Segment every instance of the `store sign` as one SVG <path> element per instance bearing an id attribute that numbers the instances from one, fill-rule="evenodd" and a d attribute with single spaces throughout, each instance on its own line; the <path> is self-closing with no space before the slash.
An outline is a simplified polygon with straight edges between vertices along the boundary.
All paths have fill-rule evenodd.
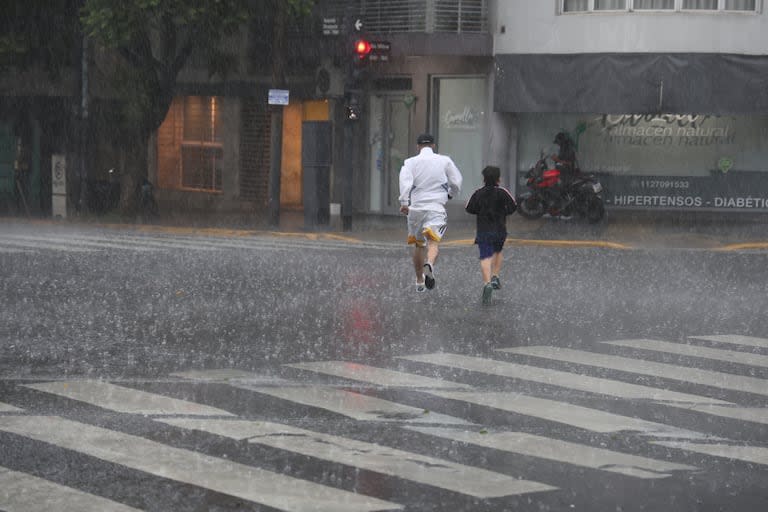
<path id="1" fill-rule="evenodd" d="M 695 209 L 768 210 L 768 116 L 723 116 L 666 114 L 650 115 L 597 115 L 591 116 L 547 114 L 520 114 L 518 168 L 518 174 L 522 175 L 538 158 L 541 151 L 550 155 L 558 150 L 551 142 L 558 131 L 566 131 L 576 140 L 579 164 L 583 172 L 598 173 L 604 188 L 604 199 L 609 206 L 645 209 Z"/>

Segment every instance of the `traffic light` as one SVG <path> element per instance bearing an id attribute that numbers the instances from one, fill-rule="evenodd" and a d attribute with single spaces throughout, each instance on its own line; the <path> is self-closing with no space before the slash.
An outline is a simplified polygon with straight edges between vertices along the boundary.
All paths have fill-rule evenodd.
<path id="1" fill-rule="evenodd" d="M 353 49 L 353 53 L 355 62 L 359 64 L 363 64 L 367 62 L 372 49 L 371 43 L 365 39 L 359 38 L 354 41 Z"/>

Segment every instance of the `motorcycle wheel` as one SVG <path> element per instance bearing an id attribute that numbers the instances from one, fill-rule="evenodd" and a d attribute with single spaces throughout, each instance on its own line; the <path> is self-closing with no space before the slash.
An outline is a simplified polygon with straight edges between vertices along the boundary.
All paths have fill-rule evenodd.
<path id="1" fill-rule="evenodd" d="M 528 195 L 526 196 L 521 196 L 518 200 L 518 211 L 525 219 L 534 220 L 540 218 L 545 214 L 545 206 L 539 197 L 532 195 Z"/>
<path id="2" fill-rule="evenodd" d="M 601 198 L 597 196 L 594 196 L 588 200 L 586 207 L 585 216 L 587 220 L 590 224 L 596 223 L 603 219 L 605 214 L 605 210 L 603 202 Z"/>

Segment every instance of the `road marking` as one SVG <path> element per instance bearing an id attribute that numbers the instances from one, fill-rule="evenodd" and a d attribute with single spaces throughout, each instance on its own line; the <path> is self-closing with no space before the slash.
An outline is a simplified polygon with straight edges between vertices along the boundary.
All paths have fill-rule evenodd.
<path id="1" fill-rule="evenodd" d="M 171 425 L 206 432 L 213 434 L 288 451 L 328 461 L 388 475 L 480 498 L 491 498 L 554 490 L 555 487 L 449 461 L 379 445 L 269 422 L 259 422 L 240 420 L 179 419 L 158 420 Z"/>
<path id="2" fill-rule="evenodd" d="M 569 403 L 534 397 L 512 392 L 494 392 L 482 391 L 470 392 L 433 390 L 428 393 L 444 398 L 490 407 L 501 410 L 538 418 L 571 426 L 598 433 L 609 433 L 627 431 L 633 431 L 645 436 L 698 439 L 711 437 L 704 434 L 667 425 L 575 405 Z"/>
<path id="3" fill-rule="evenodd" d="M 512 453 L 549 460 L 572 465 L 621 474 L 642 479 L 656 479 L 670 477 L 669 471 L 698 470 L 693 466 L 673 463 L 564 441 L 520 432 L 490 432 L 484 433 L 432 427 L 408 427 L 404 428 L 438 437 Z"/>
<path id="4" fill-rule="evenodd" d="M 603 344 L 614 346 L 638 349 L 699 358 L 746 365 L 764 367 L 768 368 L 768 355 L 763 355 L 744 352 L 738 352 L 720 349 L 678 343 L 674 343 L 656 340 L 646 339 L 632 339 L 628 340 L 604 341 Z"/>
<path id="5" fill-rule="evenodd" d="M 285 400 L 309 406 L 326 410 L 361 421 L 397 421 L 409 423 L 434 423 L 464 425 L 470 424 L 462 419 L 446 415 L 434 413 L 423 409 L 409 406 L 357 393 L 320 386 L 302 387 L 277 387 L 243 386 L 243 388 Z"/>
<path id="6" fill-rule="evenodd" d="M 289 385 L 290 381 L 274 376 L 258 374 L 252 372 L 226 368 L 222 369 L 202 370 L 192 370 L 184 372 L 176 372 L 169 375 L 190 380 L 195 380 L 207 382 L 218 382 L 227 383 L 231 381 L 241 381 L 241 383 L 266 385 L 266 384 L 281 385 Z"/>
<path id="7" fill-rule="evenodd" d="M 8 404 L 0 402 L 0 412 L 21 412 L 22 410 Z"/>
<path id="8" fill-rule="evenodd" d="M 705 386 L 768 396 L 768 381 L 753 377 L 723 373 L 714 371 L 680 366 L 643 360 L 564 348 L 548 346 L 525 346 L 498 350 L 502 352 L 542 358 L 583 365 L 663 378 L 678 381 L 699 384 Z"/>
<path id="9" fill-rule="evenodd" d="M 0 466 L 0 509 L 9 512 L 48 512 L 52 510 L 59 512 L 137 512 L 140 510 L 102 497 L 90 494 L 49 481 L 29 474 L 13 471 Z"/>
<path id="10" fill-rule="evenodd" d="M 652 400 L 658 402 L 675 402 L 691 404 L 711 404 L 730 405 L 730 402 L 705 397 L 601 378 L 495 360 L 447 353 L 431 354 L 401 357 L 401 359 L 467 370 L 493 375 L 530 381 L 626 399 Z"/>
<path id="11" fill-rule="evenodd" d="M 318 484 L 300 479 L 186 450 L 168 446 L 139 437 L 109 430 L 52 416 L 0 416 L 0 430 L 47 443 L 161 477 L 197 486 L 282 510 L 301 512 L 352 512 L 402 509 L 399 505 Z"/>
<path id="12" fill-rule="evenodd" d="M 33 250 L 29 249 L 30 250 L 24 249 L 12 248 L 0 247 L 0 253 L 8 254 L 15 253 L 27 253 L 34 252 Z M 4 241 L 0 240 L 0 244 L 4 243 L 2 242 Z"/>
<path id="13" fill-rule="evenodd" d="M 2 242 L 4 245 L 8 245 L 33 249 L 51 250 L 67 252 L 76 252 L 80 253 L 85 252 L 93 252 L 96 250 L 92 248 L 75 247 L 66 244 L 50 243 L 39 241 L 11 240 L 3 237 Z M 11 236 L 9 235 L 1 235 L 4 237 Z"/>
<path id="14" fill-rule="evenodd" d="M 82 246 L 92 247 L 96 249 L 107 248 L 124 249 L 139 251 L 151 251 L 152 249 L 143 248 L 128 244 L 111 243 L 104 238 L 81 236 L 42 235 L 40 236 L 14 235 L 5 235 L 10 237 L 22 240 L 51 242 L 64 244 L 68 246 L 72 245 L 77 247 Z"/>
<path id="15" fill-rule="evenodd" d="M 768 348 L 768 339 L 741 335 L 712 335 L 708 336 L 692 336 L 690 338 L 737 345 L 761 348 Z"/>
<path id="16" fill-rule="evenodd" d="M 283 365 L 285 366 L 314 372 L 387 387 L 428 388 L 440 389 L 444 388 L 455 389 L 471 389 L 471 386 L 459 383 L 397 371 L 369 366 L 350 362 L 338 361 L 327 361 L 323 362 L 317 362 L 290 364 Z"/>
<path id="17" fill-rule="evenodd" d="M 763 465 L 768 465 L 768 447 L 720 444 L 710 444 L 674 441 L 659 441 L 651 443 L 667 447 L 690 451 L 697 453 Z"/>
<path id="18" fill-rule="evenodd" d="M 87 403 L 106 409 L 129 414 L 154 415 L 175 415 L 179 414 L 209 416 L 234 416 L 227 411 L 195 403 L 119 386 L 103 381 L 90 380 L 92 381 L 61 381 L 24 385 L 25 387 Z"/>

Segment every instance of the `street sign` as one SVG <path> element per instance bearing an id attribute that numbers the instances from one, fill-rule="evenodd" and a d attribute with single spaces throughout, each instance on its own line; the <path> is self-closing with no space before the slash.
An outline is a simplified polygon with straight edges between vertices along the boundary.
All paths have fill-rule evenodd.
<path id="1" fill-rule="evenodd" d="M 270 89 L 268 95 L 268 105 L 289 105 L 289 91 L 280 89 Z"/>
<path id="2" fill-rule="evenodd" d="M 340 34 L 340 25 L 338 19 L 335 17 L 323 17 L 323 35 L 332 35 L 336 36 Z"/>
<path id="3" fill-rule="evenodd" d="M 370 53 L 368 59 L 371 61 L 388 62 L 391 50 L 391 46 L 390 42 L 386 41 L 370 41 Z"/>
<path id="4" fill-rule="evenodd" d="M 358 31 L 358 32 L 362 30 L 363 24 L 362 20 L 358 19 L 356 19 L 354 25 L 355 30 Z"/>

